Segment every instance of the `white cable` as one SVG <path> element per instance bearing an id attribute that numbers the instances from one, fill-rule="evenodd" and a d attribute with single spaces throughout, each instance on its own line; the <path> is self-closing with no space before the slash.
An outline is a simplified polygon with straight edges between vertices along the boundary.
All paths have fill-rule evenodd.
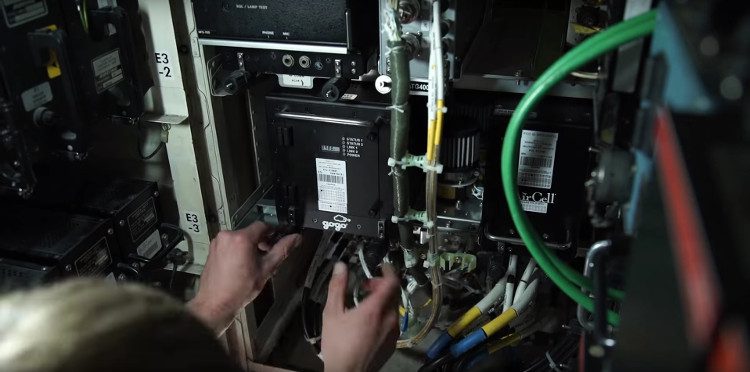
<path id="1" fill-rule="evenodd" d="M 531 258 L 524 271 L 514 296 L 513 303 L 516 303 L 526 288 L 533 272 L 534 272 L 536 268 L 536 264 L 535 259 Z"/>
<path id="2" fill-rule="evenodd" d="M 361 265 L 365 275 L 368 279 L 372 279 L 373 277 L 372 273 L 371 273 L 365 260 L 364 254 L 363 252 L 364 244 L 365 243 L 361 242 L 358 245 L 358 249 L 357 254 Z"/>
<path id="3" fill-rule="evenodd" d="M 440 1 L 433 1 L 433 40 L 431 44 L 434 45 L 434 49 L 436 53 L 437 75 L 436 81 L 437 87 L 437 100 L 444 100 L 444 65 L 442 43 L 442 37 L 440 27 L 441 22 L 440 9 Z"/>
<path id="4" fill-rule="evenodd" d="M 492 289 L 483 299 L 478 302 L 476 306 L 483 315 L 492 307 L 492 305 L 504 296 L 506 288 L 507 275 L 498 281 L 496 285 Z"/>
<path id="5" fill-rule="evenodd" d="M 519 314 L 523 313 L 527 308 L 535 294 L 538 286 L 539 281 L 539 277 L 535 277 L 529 284 L 526 289 L 520 297 L 518 302 L 513 304 L 512 306 L 516 311 Z"/>
<path id="6" fill-rule="evenodd" d="M 503 312 L 507 311 L 511 307 L 513 303 L 514 293 L 514 282 L 517 269 L 517 255 L 511 255 L 509 261 L 508 268 L 506 272 L 507 281 L 506 286 L 505 297 L 503 305 Z"/>

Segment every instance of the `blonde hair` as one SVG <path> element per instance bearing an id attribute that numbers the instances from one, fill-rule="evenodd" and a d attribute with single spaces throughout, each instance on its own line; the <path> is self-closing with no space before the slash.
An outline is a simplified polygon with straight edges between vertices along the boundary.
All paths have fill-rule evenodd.
<path id="1" fill-rule="evenodd" d="M 189 314 L 181 303 L 156 290 L 135 284 L 116 285 L 102 281 L 89 279 L 70 281 L 31 291 L 14 293 L 0 299 L 0 370 L 10 372 L 160 371 L 192 371 L 237 370 L 210 331 Z"/>

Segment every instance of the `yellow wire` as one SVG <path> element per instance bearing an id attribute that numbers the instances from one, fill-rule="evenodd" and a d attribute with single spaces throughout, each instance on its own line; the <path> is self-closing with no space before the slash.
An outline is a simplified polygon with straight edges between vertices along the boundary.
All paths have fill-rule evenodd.
<path id="1" fill-rule="evenodd" d="M 428 124 L 427 139 L 427 148 L 426 157 L 428 162 L 431 163 L 434 159 L 435 124 L 435 120 L 429 120 Z"/>
<path id="2" fill-rule="evenodd" d="M 483 326 L 481 326 L 488 338 L 506 326 L 517 317 L 517 313 L 515 309 L 510 308 Z"/>
<path id="3" fill-rule="evenodd" d="M 488 346 L 487 345 L 487 350 L 488 354 L 492 354 L 506 347 L 511 346 L 515 344 L 521 340 L 521 335 L 517 333 L 512 333 L 512 334 L 505 336 L 498 341 Z"/>
<path id="4" fill-rule="evenodd" d="M 444 101 L 441 99 L 437 99 L 437 116 L 435 132 L 434 137 L 434 142 L 435 152 L 438 148 L 440 146 L 442 134 L 443 118 Z"/>
<path id="5" fill-rule="evenodd" d="M 465 313 L 448 328 L 447 332 L 454 338 L 456 337 L 473 322 L 480 316 L 481 316 L 481 312 L 479 308 L 475 306 Z"/>

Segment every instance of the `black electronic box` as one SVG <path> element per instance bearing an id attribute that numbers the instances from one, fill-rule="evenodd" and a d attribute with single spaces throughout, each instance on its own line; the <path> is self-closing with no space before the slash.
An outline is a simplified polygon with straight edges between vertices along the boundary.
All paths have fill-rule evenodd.
<path id="1" fill-rule="evenodd" d="M 161 220 L 159 211 L 158 190 L 156 183 L 146 181 L 130 179 L 116 179 L 104 183 L 87 185 L 85 194 L 78 208 L 79 213 L 89 214 L 104 218 L 111 218 L 121 257 L 124 259 L 135 256 L 151 260 L 162 248 L 162 244 L 159 231 Z"/>
<path id="2" fill-rule="evenodd" d="M 274 160 L 276 203 L 280 221 L 293 225 L 383 238 L 392 214 L 392 188 L 387 161 L 389 154 L 389 114 L 387 98 L 369 89 L 355 85 L 342 96 L 348 100 L 336 102 L 327 102 L 318 97 L 304 96 L 294 92 L 273 94 L 267 97 L 267 115 L 270 150 Z"/>
<path id="3" fill-rule="evenodd" d="M 79 215 L 34 208 L 8 206 L 0 217 L 0 257 L 18 261 L 23 261 L 54 268 L 63 276 L 105 276 L 113 272 L 114 254 L 117 250 L 113 228 L 109 220 Z"/>
<path id="4" fill-rule="evenodd" d="M 542 105 L 534 114 L 537 118 L 525 123 L 520 144 L 517 182 L 522 206 L 534 226 L 551 248 L 566 249 L 578 244 L 581 227 L 585 220 L 585 183 L 589 174 L 589 148 L 592 138 L 589 107 L 581 107 L 584 103 L 566 101 Z M 488 142 L 485 182 L 489 185 L 499 185 L 485 190 L 483 205 L 483 218 L 486 238 L 511 244 L 522 244 L 508 210 L 506 199 L 501 186 L 500 149 L 508 118 L 500 118 L 490 127 L 492 141 Z M 548 120 L 551 115 L 566 118 L 566 121 Z"/>
<path id="5" fill-rule="evenodd" d="M 367 63 L 369 56 L 377 51 L 378 31 L 377 1 L 341 0 L 264 0 L 252 2 L 241 0 L 216 1 L 212 0 L 198 0 L 193 3 L 198 32 L 201 44 L 219 47 L 217 52 L 230 56 L 232 66 L 239 63 L 239 68 L 246 71 L 326 77 L 341 76 L 353 79 L 367 72 Z"/>

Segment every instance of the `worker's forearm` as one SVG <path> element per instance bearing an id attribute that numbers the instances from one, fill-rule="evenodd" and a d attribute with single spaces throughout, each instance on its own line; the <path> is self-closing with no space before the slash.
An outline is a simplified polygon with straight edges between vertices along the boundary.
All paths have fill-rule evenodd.
<path id="1" fill-rule="evenodd" d="M 236 310 L 204 300 L 198 296 L 186 304 L 191 313 L 195 316 L 211 329 L 219 336 L 223 334 L 229 326 L 234 318 Z"/>

